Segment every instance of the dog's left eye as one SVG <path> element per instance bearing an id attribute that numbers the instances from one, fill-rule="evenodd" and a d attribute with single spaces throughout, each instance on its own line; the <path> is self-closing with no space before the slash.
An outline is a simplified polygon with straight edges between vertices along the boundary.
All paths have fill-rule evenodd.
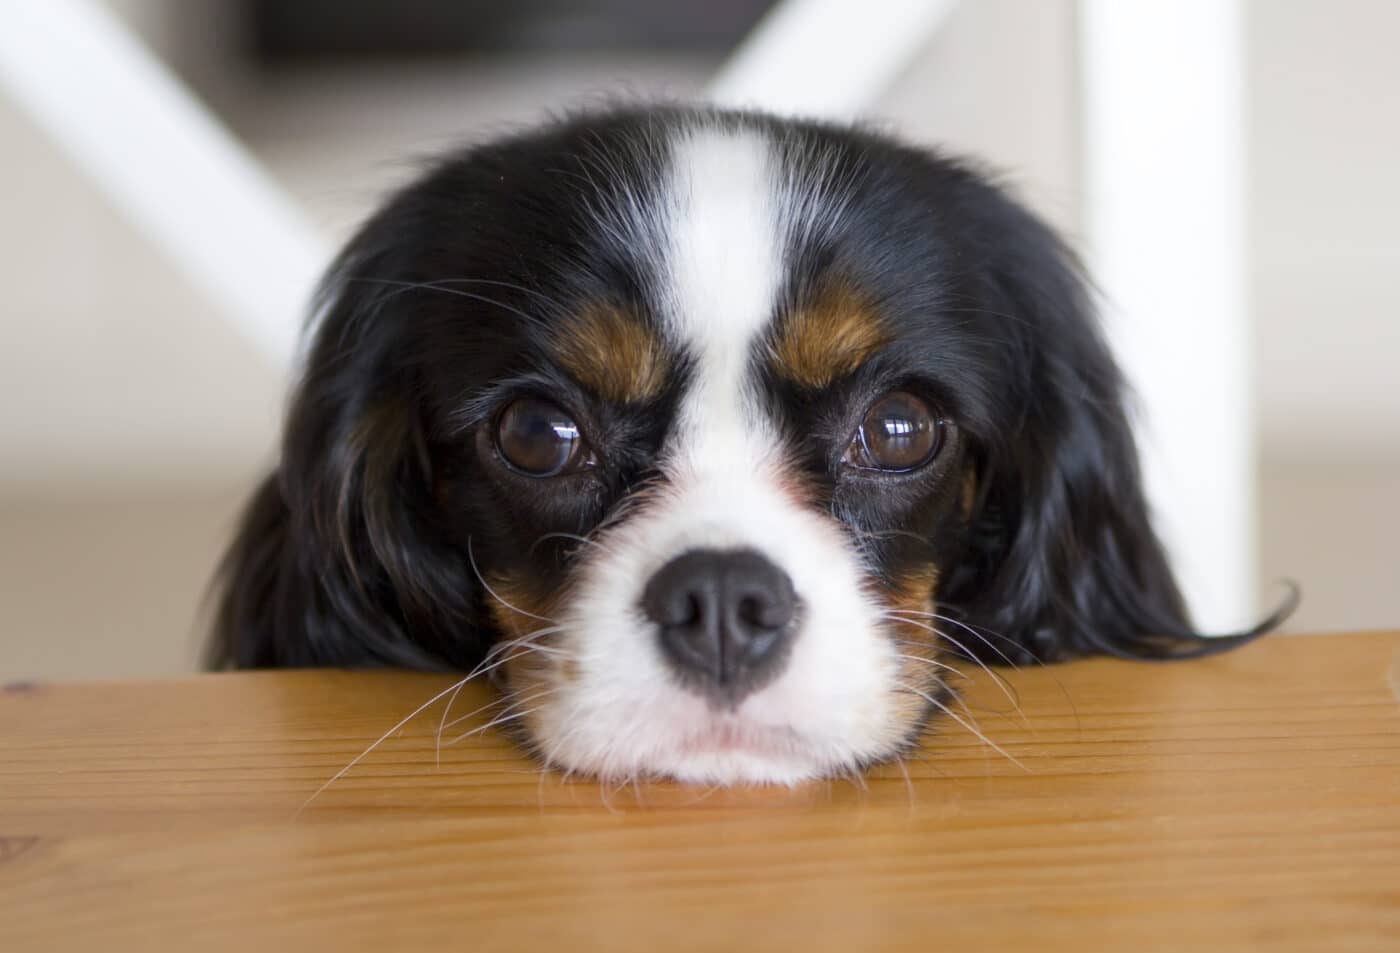
<path id="1" fill-rule="evenodd" d="M 592 461 L 578 424 L 565 412 L 553 404 L 534 398 L 522 398 L 511 403 L 499 417 L 496 425 L 495 442 L 502 459 L 513 469 L 531 477 L 551 477 L 590 466 Z"/>
<path id="2" fill-rule="evenodd" d="M 869 407 L 846 451 L 844 462 L 859 469 L 893 472 L 909 472 L 923 467 L 936 457 L 943 444 L 945 424 L 923 399 L 907 392 L 893 391 L 882 396 Z"/>

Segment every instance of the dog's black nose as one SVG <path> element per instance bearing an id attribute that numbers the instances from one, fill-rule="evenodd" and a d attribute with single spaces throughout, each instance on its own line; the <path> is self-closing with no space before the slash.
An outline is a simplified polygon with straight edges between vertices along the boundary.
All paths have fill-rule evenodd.
<path id="1" fill-rule="evenodd" d="M 653 575 L 643 593 L 642 606 L 647 616 L 658 625 L 662 649 L 678 673 L 721 702 L 733 705 L 776 675 L 786 659 L 795 628 L 797 600 L 789 575 L 753 550 L 696 549 L 674 558 Z"/>

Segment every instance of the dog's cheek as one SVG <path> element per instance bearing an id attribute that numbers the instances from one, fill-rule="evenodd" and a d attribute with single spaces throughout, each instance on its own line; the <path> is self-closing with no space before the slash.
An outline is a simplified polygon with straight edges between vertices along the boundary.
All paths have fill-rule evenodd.
<path id="1" fill-rule="evenodd" d="M 493 572 L 484 577 L 489 590 L 486 597 L 487 610 L 500 638 L 494 651 L 499 661 L 492 666 L 493 680 L 518 698 L 533 693 L 525 689 L 543 679 L 556 679 L 561 673 L 558 624 L 553 620 L 563 597 L 561 591 L 551 591 L 527 582 L 525 574 Z M 577 670 L 576 663 L 566 667 Z"/>
<path id="2" fill-rule="evenodd" d="M 511 719 L 508 727 L 526 749 L 547 760 L 548 754 L 542 709 L 548 699 L 577 685 L 582 675 L 578 662 L 561 649 L 556 614 L 567 599 L 567 585 L 563 582 L 551 590 L 529 583 L 523 573 L 494 572 L 486 575 L 485 580 L 491 591 L 487 596 L 488 611 L 503 640 L 511 645 L 498 649 L 499 661 L 493 671 L 493 681 L 506 696 L 506 706 L 496 717 Z"/>
<path id="3" fill-rule="evenodd" d="M 485 581 L 489 589 L 486 596 L 487 608 L 493 622 L 506 639 L 531 639 L 548 634 L 546 630 L 553 627 L 553 614 L 559 600 L 557 595 L 526 582 L 524 573 L 510 573 L 492 572 L 485 575 Z"/>
<path id="4" fill-rule="evenodd" d="M 890 686 L 892 719 L 898 736 L 910 740 L 929 718 L 930 698 L 936 699 L 947 692 L 939 673 L 945 672 L 939 636 L 935 630 L 936 594 L 940 574 L 937 565 L 926 563 L 903 569 L 877 587 L 877 596 L 888 609 L 887 628 L 900 656 L 895 684 Z"/>

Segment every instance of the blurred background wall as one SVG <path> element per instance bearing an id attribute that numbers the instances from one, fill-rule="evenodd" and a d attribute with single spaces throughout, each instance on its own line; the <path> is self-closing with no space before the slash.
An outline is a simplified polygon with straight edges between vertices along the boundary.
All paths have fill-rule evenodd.
<path id="1" fill-rule="evenodd" d="M 0 264 L 6 293 L 0 311 L 0 678 L 117 675 L 185 671 L 196 664 L 201 596 L 246 491 L 272 458 L 285 385 L 278 371 L 231 331 L 1 92 Z M 1291 630 L 1363 628 L 1400 625 L 1400 577 L 1393 552 L 1400 529 L 1400 290 L 1400 250 L 1393 223 L 1400 210 L 1400 80 L 1390 39 L 1400 31 L 1400 6 L 1383 0 L 1256 0 L 1246 4 L 1250 291 L 1253 303 L 1258 424 L 1262 600 L 1278 595 L 1267 583 L 1286 576 L 1302 582 L 1305 598 Z M 335 242 L 424 155 L 609 95 L 694 96 L 765 5 L 757 0 L 707 4 L 625 2 L 489 4 L 462 36 L 433 23 L 430 0 L 392 5 L 424 19 L 431 29 L 396 34 L 352 12 L 375 4 L 232 0 L 107 0 L 108 4 L 210 105 Z M 964 0 L 872 113 L 908 137 L 984 158 L 1073 239 L 1079 228 L 1074 0 Z"/>

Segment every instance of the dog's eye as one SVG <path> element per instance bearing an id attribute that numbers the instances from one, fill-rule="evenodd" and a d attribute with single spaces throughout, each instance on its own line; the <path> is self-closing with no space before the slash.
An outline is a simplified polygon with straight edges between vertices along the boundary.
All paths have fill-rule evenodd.
<path id="1" fill-rule="evenodd" d="M 868 409 L 847 450 L 844 462 L 857 468 L 893 472 L 908 472 L 924 466 L 936 456 L 943 442 L 944 424 L 925 401 L 907 392 L 893 391 L 879 398 Z"/>
<path id="2" fill-rule="evenodd" d="M 496 427 L 496 444 L 501 456 L 510 467 L 531 477 L 549 477 L 590 465 L 592 459 L 587 453 L 579 426 L 569 415 L 553 404 L 535 398 L 522 398 L 511 403 L 499 417 Z"/>

